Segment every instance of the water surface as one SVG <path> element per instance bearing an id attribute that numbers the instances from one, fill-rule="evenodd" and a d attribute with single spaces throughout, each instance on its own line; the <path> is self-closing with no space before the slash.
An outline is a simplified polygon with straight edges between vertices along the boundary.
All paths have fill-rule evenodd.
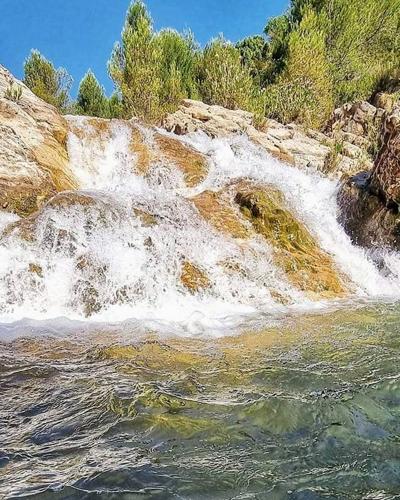
<path id="1" fill-rule="evenodd" d="M 400 491 L 400 414 L 399 335 L 400 307 L 395 305 L 377 305 L 316 315 L 293 317 L 275 326 L 222 338 L 185 339 L 148 332 L 139 334 L 126 327 L 108 332 L 103 329 L 17 338 L 0 346 L 0 444 L 0 496 L 7 498 L 27 497 L 41 499 L 253 499 L 394 499 Z"/>

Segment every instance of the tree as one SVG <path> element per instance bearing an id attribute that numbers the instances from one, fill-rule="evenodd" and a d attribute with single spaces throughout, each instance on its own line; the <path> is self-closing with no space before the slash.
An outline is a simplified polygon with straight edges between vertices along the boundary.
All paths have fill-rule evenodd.
<path id="1" fill-rule="evenodd" d="M 210 104 L 217 104 L 232 109 L 242 109 L 254 111 L 259 103 L 257 99 L 257 89 L 253 81 L 249 68 L 242 65 L 241 61 L 240 52 L 230 43 L 220 37 L 214 40 L 207 45 L 204 50 L 201 61 L 199 78 L 200 82 L 200 93 L 204 101 Z"/>
<path id="2" fill-rule="evenodd" d="M 285 69 L 278 79 L 276 83 L 267 90 L 267 112 L 272 116 L 284 122 L 297 121 L 311 127 L 317 128 L 323 125 L 333 109 L 333 91 L 324 33 L 318 26 L 318 15 L 311 9 L 304 13 L 298 28 L 290 33 L 287 46 L 287 52 Z"/>
<path id="3" fill-rule="evenodd" d="M 168 29 L 160 31 L 157 35 L 157 42 L 160 48 L 161 52 L 160 77 L 162 82 L 160 99 L 164 105 L 172 110 L 176 107 L 183 98 L 198 98 L 198 91 L 196 79 L 196 70 L 199 57 L 199 50 L 193 36 L 190 32 L 183 35 L 174 30 Z"/>
<path id="4" fill-rule="evenodd" d="M 267 78 L 267 74 L 270 68 L 269 46 L 265 37 L 258 35 L 248 37 L 236 43 L 235 47 L 239 50 L 242 64 L 248 68 L 257 85 L 261 86 Z"/>
<path id="5" fill-rule="evenodd" d="M 146 120 L 155 120 L 159 118 L 162 112 L 160 102 L 161 78 L 160 80 L 161 51 L 153 31 L 152 21 L 142 1 L 137 0 L 129 7 L 126 17 L 125 25 L 122 34 L 121 43 L 116 43 L 109 62 L 109 73 L 122 97 L 122 103 L 125 114 L 129 117 L 136 116 Z"/>
<path id="6" fill-rule="evenodd" d="M 109 117 L 108 101 L 103 87 L 99 83 L 91 70 L 88 71 L 80 82 L 77 99 L 77 103 L 78 111 L 82 114 L 101 117 Z"/>
<path id="7" fill-rule="evenodd" d="M 32 50 L 29 56 L 24 63 L 24 83 L 39 97 L 45 101 L 55 106 L 63 112 L 67 109 L 69 101 L 69 93 L 72 83 L 72 78 L 64 68 L 55 68 L 52 62 L 48 61 L 38 50 Z"/>

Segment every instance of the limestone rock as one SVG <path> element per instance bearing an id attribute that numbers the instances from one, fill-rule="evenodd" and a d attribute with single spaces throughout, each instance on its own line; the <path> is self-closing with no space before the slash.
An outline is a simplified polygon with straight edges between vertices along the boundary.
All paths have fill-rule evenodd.
<path id="1" fill-rule="evenodd" d="M 167 116 L 162 124 L 166 130 L 181 135 L 201 131 L 212 137 L 222 137 L 237 134 L 246 134 L 250 140 L 263 148 L 271 155 L 290 164 L 303 168 L 310 167 L 326 172 L 326 165 L 332 150 L 332 139 L 321 133 L 305 130 L 295 124 L 283 125 L 273 120 L 267 120 L 262 129 L 257 129 L 254 125 L 253 117 L 251 113 L 240 110 L 229 110 L 219 106 L 211 106 L 198 101 L 184 100 L 178 111 Z M 360 170 L 360 161 L 353 151 L 353 156 L 347 156 L 345 152 L 340 156 L 345 160 L 337 162 L 335 170 L 330 170 L 329 175 L 339 178 L 351 175 Z"/>
<path id="2" fill-rule="evenodd" d="M 46 103 L 36 96 L 22 83 L 15 79 L 4 67 L 0 66 L 0 208 L 24 216 L 28 215 L 36 211 L 44 202 L 59 191 L 76 188 L 76 181 L 68 166 L 68 157 L 66 148 L 67 128 L 67 123 L 54 107 Z M 21 97 L 14 101 L 7 96 L 7 91 L 13 83 L 22 89 Z"/>

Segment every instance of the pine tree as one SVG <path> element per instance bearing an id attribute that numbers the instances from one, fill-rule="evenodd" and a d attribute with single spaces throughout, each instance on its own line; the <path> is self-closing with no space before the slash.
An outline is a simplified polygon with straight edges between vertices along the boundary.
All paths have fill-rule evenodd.
<path id="1" fill-rule="evenodd" d="M 78 113 L 92 116 L 105 117 L 109 117 L 108 101 L 103 87 L 99 83 L 91 70 L 88 71 L 80 82 L 77 99 Z"/>
<path id="2" fill-rule="evenodd" d="M 125 114 L 129 117 L 135 116 L 146 120 L 156 120 L 162 113 L 160 102 L 161 81 L 160 77 L 161 69 L 161 51 L 153 31 L 152 21 L 142 1 L 136 0 L 129 8 L 127 14 L 121 42 L 115 45 L 109 64 L 109 73 L 122 97 L 122 102 Z"/>
<path id="3" fill-rule="evenodd" d="M 67 110 L 69 101 L 69 93 L 72 83 L 72 78 L 64 68 L 55 68 L 52 62 L 48 61 L 38 50 L 32 50 L 29 56 L 24 63 L 24 83 L 39 97 L 45 101 L 55 106 L 63 112 Z"/>

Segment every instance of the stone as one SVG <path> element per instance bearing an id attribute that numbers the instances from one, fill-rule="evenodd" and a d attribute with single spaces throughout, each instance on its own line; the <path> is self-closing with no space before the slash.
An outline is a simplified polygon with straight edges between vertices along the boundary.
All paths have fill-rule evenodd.
<path id="1" fill-rule="evenodd" d="M 283 125 L 273 120 L 267 120 L 261 128 L 256 128 L 252 114 L 241 110 L 229 110 L 219 106 L 205 104 L 199 101 L 189 100 L 184 100 L 178 111 L 167 116 L 163 122 L 163 127 L 168 131 L 181 135 L 201 131 L 212 137 L 223 137 L 238 134 L 246 134 L 251 141 L 260 146 L 275 158 L 301 168 L 311 167 L 325 172 L 326 159 L 330 156 L 332 139 L 324 134 L 309 130 L 305 130 L 295 124 Z M 354 155 L 348 157 L 344 152 L 343 156 L 346 160 L 337 164 L 335 171 L 330 171 L 328 175 L 338 178 L 355 174 L 360 169 L 359 158 Z"/>
<path id="2" fill-rule="evenodd" d="M 272 186 L 261 186 L 247 182 L 243 182 L 236 187 L 237 193 L 234 200 L 239 206 L 243 215 L 250 221 L 255 231 L 267 240 L 272 247 L 275 262 L 285 273 L 290 282 L 301 290 L 312 296 L 331 297 L 345 295 L 347 290 L 330 256 L 322 250 L 304 224 L 295 218 L 287 206 L 283 194 Z"/>
<path id="3" fill-rule="evenodd" d="M 50 198 L 59 191 L 77 188 L 77 182 L 69 168 L 66 142 L 68 130 L 66 121 L 53 106 L 46 103 L 36 96 L 21 82 L 15 79 L 4 67 L 0 66 L 0 207 L 4 210 L 15 213 L 21 216 L 26 216 L 36 211 Z M 12 82 L 23 90 L 20 99 L 15 101 L 7 98 L 7 90 Z"/>

